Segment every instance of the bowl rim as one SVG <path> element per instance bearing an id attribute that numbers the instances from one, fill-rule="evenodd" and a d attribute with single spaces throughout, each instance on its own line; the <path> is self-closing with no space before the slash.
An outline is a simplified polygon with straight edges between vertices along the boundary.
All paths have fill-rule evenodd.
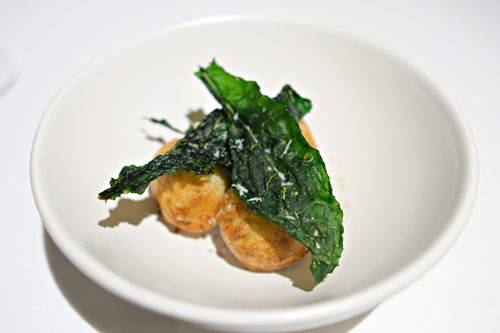
<path id="1" fill-rule="evenodd" d="M 261 330 L 267 328 L 281 329 L 319 326 L 319 323 L 329 324 L 343 320 L 368 310 L 410 284 L 434 266 L 448 251 L 461 233 L 473 208 L 478 186 L 479 170 L 476 146 L 470 129 L 461 111 L 445 90 L 423 70 L 386 46 L 344 29 L 325 24 L 295 18 L 283 17 L 279 18 L 263 15 L 230 14 L 195 19 L 164 27 L 136 37 L 104 52 L 93 59 L 68 81 L 52 100 L 44 113 L 38 126 L 32 146 L 30 168 L 31 184 L 35 202 L 45 227 L 57 246 L 81 272 L 106 290 L 123 299 L 158 313 L 206 327 L 215 327 L 221 329 L 246 329 Z M 274 23 L 310 29 L 314 32 L 320 32 L 347 39 L 351 42 L 367 47 L 377 52 L 412 76 L 438 100 L 442 110 L 452 122 L 461 161 L 460 178 L 457 192 L 447 222 L 433 243 L 416 258 L 397 271 L 377 283 L 336 299 L 284 308 L 268 309 L 235 309 L 207 306 L 174 299 L 151 291 L 123 278 L 106 267 L 76 245 L 71 240 L 58 225 L 57 220 L 48 202 L 44 200 L 44 190 L 40 182 L 40 171 L 37 165 L 43 157 L 41 153 L 44 134 L 49 126 L 48 119 L 56 102 L 65 94 L 69 87 L 93 66 L 98 66 L 101 62 L 142 41 L 159 35 L 177 32 L 190 28 L 229 22 Z"/>

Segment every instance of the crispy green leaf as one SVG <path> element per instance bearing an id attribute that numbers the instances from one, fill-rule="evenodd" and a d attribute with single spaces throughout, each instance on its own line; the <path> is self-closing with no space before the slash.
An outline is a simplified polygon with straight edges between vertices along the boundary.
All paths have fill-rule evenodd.
<path id="1" fill-rule="evenodd" d="M 215 165 L 230 166 L 229 152 L 226 141 L 227 135 L 227 127 L 225 115 L 221 110 L 215 110 L 201 120 L 200 126 L 189 128 L 185 137 L 165 155 L 157 157 L 145 165 L 139 166 L 132 165 L 123 167 L 117 179 L 110 179 L 110 187 L 99 194 L 99 199 L 114 199 L 126 193 L 143 193 L 151 181 L 165 174 L 175 173 L 179 168 L 188 172 L 193 171 L 197 174 L 207 174 L 212 172 Z M 310 101 L 299 96 L 290 86 L 286 85 L 275 99 L 285 103 L 291 114 L 299 119 L 311 109 Z M 152 122 L 160 124 L 179 133 L 184 133 L 175 128 L 167 121 L 163 119 L 147 118 Z M 197 116 L 203 113 L 198 111 Z M 191 126 L 196 125 L 192 122 Z"/>
<path id="2" fill-rule="evenodd" d="M 185 132 L 174 127 L 165 119 L 149 118 L 148 118 L 151 122 L 162 125 L 180 134 L 185 134 Z"/>
<path id="3" fill-rule="evenodd" d="M 312 107 L 311 100 L 301 97 L 296 91 L 292 89 L 290 85 L 285 85 L 280 92 L 274 99 L 274 100 L 286 102 L 288 110 L 294 119 L 298 121 L 304 117 L 310 111 Z"/>
<path id="4" fill-rule="evenodd" d="M 325 165 L 318 151 L 310 146 L 303 137 L 296 121 L 286 109 L 286 104 L 261 94 L 260 89 L 256 82 L 243 80 L 227 73 L 213 61 L 206 69 L 200 68 L 197 75 L 223 107 L 229 123 L 228 134 L 232 168 L 231 175 L 234 189 L 251 210 L 281 226 L 295 238 L 306 246 L 312 255 L 311 271 L 316 282 L 320 281 L 337 266 L 342 252 L 343 214 L 339 204 L 334 197 Z"/>
<path id="5" fill-rule="evenodd" d="M 118 197 L 122 194 L 131 193 L 143 194 L 150 182 L 159 177 L 165 174 L 175 174 L 180 169 L 197 174 L 207 174 L 212 173 L 216 165 L 228 166 L 230 162 L 228 154 L 227 143 L 227 125 L 223 110 L 215 110 L 200 122 L 198 126 L 188 131 L 184 138 L 179 141 L 170 151 L 163 155 L 158 156 L 148 163 L 142 166 L 129 165 L 123 168 L 116 179 L 112 178 L 110 182 L 110 187 L 99 194 L 99 199 L 114 199 Z"/>

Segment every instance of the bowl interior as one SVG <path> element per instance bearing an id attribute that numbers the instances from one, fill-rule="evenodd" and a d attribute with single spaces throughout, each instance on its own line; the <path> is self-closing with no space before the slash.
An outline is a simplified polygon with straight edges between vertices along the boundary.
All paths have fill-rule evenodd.
<path id="1" fill-rule="evenodd" d="M 437 93 L 403 64 L 375 48 L 341 34 L 307 26 L 288 23 L 223 20 L 162 30 L 111 51 L 96 60 L 69 83 L 51 105 L 39 129 L 33 159 L 33 178 L 37 200 L 48 230 L 68 256 L 86 273 L 101 280 L 123 281 L 139 289 L 114 290 L 142 304 L 147 303 L 136 290 L 150 291 L 159 297 L 208 307 L 244 310 L 284 309 L 343 298 L 374 286 L 406 268 L 421 256 L 447 226 L 461 181 L 462 156 L 456 129 L 447 106 Z M 110 176 L 116 177 L 122 165 L 146 163 L 159 147 L 158 136 L 168 140 L 179 135 L 144 121 L 147 116 L 164 117 L 179 127 L 187 127 L 186 112 L 199 108 L 209 111 L 217 105 L 198 79 L 193 75 L 199 65 L 206 66 L 213 57 L 231 73 L 258 81 L 264 93 L 274 95 L 288 82 L 302 95 L 313 100 L 313 110 L 306 118 L 329 170 L 335 194 L 344 209 L 345 247 L 340 266 L 325 281 L 314 288 L 308 267 L 309 257 L 279 272 L 258 273 L 245 270 L 225 248 L 216 229 L 206 234 L 194 235 L 173 232 L 157 216 L 155 203 L 147 196 L 127 196 L 116 202 L 97 201 L 97 193 L 106 187 Z"/>

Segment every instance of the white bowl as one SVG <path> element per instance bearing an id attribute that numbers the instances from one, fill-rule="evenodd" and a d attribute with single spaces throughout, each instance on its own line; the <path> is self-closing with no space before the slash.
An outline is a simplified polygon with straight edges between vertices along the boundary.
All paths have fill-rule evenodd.
<path id="1" fill-rule="evenodd" d="M 63 252 L 84 273 L 104 288 L 132 302 L 166 315 L 210 329 L 236 331 L 281 331 L 305 329 L 337 322 L 366 311 L 418 278 L 443 256 L 460 233 L 472 208 L 477 185 L 477 161 L 474 143 L 464 117 L 440 89 L 415 68 L 388 52 L 356 37 L 310 24 L 264 18 L 238 17 L 219 17 L 162 29 L 114 49 L 97 58 L 70 81 L 50 105 L 39 127 L 33 147 L 31 171 L 33 192 L 46 229 Z M 144 120 L 147 116 L 164 117 L 181 127 L 188 125 L 185 115 L 189 109 L 201 107 L 208 111 L 218 105 L 193 73 L 199 65 L 206 66 L 213 57 L 231 73 L 258 81 L 266 94 L 273 95 L 287 82 L 313 101 L 313 111 L 306 117 L 328 167 L 336 195 L 345 212 L 345 248 L 339 267 L 313 289 L 308 257 L 288 269 L 271 273 L 258 273 L 244 270 L 221 244 L 217 230 L 195 237 L 173 232 L 158 219 L 155 206 L 151 199 L 134 195 L 107 204 L 97 200 L 97 193 L 105 188 L 110 177 L 116 176 L 122 165 L 146 163 L 160 146 L 152 137 L 171 138 L 175 135 Z"/>

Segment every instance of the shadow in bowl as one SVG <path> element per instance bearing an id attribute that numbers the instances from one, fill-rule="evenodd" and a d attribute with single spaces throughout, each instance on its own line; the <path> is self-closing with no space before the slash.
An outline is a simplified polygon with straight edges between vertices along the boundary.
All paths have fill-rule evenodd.
<path id="1" fill-rule="evenodd" d="M 243 265 L 239 261 L 229 250 L 226 246 L 220 234 L 218 226 L 215 227 L 205 232 L 195 233 L 184 231 L 167 222 L 162 215 L 154 197 L 147 197 L 138 201 L 125 198 L 120 198 L 116 207 L 110 209 L 108 217 L 98 222 L 98 225 L 105 228 L 112 228 L 117 226 L 121 223 L 126 223 L 132 225 L 137 226 L 146 218 L 154 214 L 158 216 L 157 221 L 165 226 L 169 232 L 177 234 L 181 236 L 194 239 L 210 237 L 215 245 L 217 255 L 233 266 L 244 269 Z"/>
<path id="2" fill-rule="evenodd" d="M 292 265 L 278 271 L 276 273 L 286 277 L 290 279 L 293 286 L 300 289 L 304 291 L 312 291 L 317 284 L 315 283 L 314 278 L 309 267 L 311 263 L 311 256 L 309 252 L 306 256 Z"/>
<path id="3" fill-rule="evenodd" d="M 247 269 L 243 265 L 229 249 L 226 245 L 222 237 L 218 225 L 208 232 L 216 249 L 216 253 L 219 257 L 223 259 L 232 266 L 242 269 Z"/>
<path id="4" fill-rule="evenodd" d="M 184 237 L 195 239 L 204 238 L 208 236 L 214 229 L 209 230 L 209 231 L 194 233 L 185 231 L 167 222 L 160 212 L 158 212 L 158 217 L 157 221 L 163 224 L 169 231 L 169 232 L 180 235 Z"/>
<path id="5" fill-rule="evenodd" d="M 99 226 L 104 227 L 115 227 L 121 223 L 126 223 L 138 226 L 146 217 L 159 212 L 159 208 L 153 197 L 147 197 L 138 201 L 125 198 L 120 198 L 116 207 L 109 210 L 109 217 L 98 222 Z"/>
<path id="6" fill-rule="evenodd" d="M 118 226 L 121 223 L 127 223 L 131 225 L 137 226 L 147 217 L 154 214 L 158 216 L 157 221 L 162 224 L 171 232 L 184 237 L 195 239 L 210 237 L 215 247 L 217 255 L 232 266 L 242 269 L 246 269 L 243 265 L 234 255 L 225 244 L 223 239 L 217 226 L 205 232 L 195 233 L 184 231 L 167 222 L 162 215 L 156 202 L 153 197 L 147 197 L 138 201 L 125 198 L 120 198 L 116 207 L 109 210 L 109 217 L 98 222 L 98 225 L 105 228 Z M 265 274 L 274 273 L 279 274 L 290 279 L 294 287 L 307 291 L 312 291 L 316 285 L 310 270 L 311 257 L 308 253 L 304 258 L 290 266 L 274 272 L 254 272 L 257 274 Z"/>
<path id="7" fill-rule="evenodd" d="M 78 312 L 81 317 L 97 330 L 101 332 L 118 332 L 122 333 L 135 332 L 151 333 L 156 332 L 189 333 L 213 333 L 213 331 L 195 327 L 183 322 L 143 309 L 108 292 L 97 285 L 80 272 L 64 255 L 56 246 L 45 229 L 43 235 L 46 254 L 51 272 L 59 288 L 72 307 Z M 343 333 L 349 331 L 368 316 L 370 312 L 361 315 L 331 326 L 304 331 L 304 333 Z"/>

